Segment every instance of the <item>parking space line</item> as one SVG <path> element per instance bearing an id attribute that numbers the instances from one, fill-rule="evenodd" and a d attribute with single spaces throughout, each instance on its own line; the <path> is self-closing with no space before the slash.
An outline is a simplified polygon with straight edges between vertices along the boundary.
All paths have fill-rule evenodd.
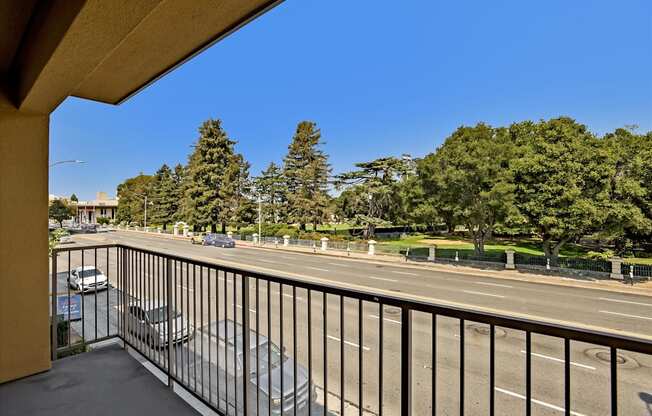
<path id="1" fill-rule="evenodd" d="M 650 317 L 635 315 L 610 311 L 605 310 L 601 310 L 598 312 L 602 313 L 615 315 L 639 319 L 652 320 L 652 317 Z"/>
<path id="2" fill-rule="evenodd" d="M 463 290 L 462 292 L 469 294 L 479 295 L 486 296 L 501 298 L 505 298 L 505 296 L 501 295 L 492 294 L 488 293 L 480 292 L 468 290 Z"/>
<path id="3" fill-rule="evenodd" d="M 345 339 L 344 344 L 351 346 L 355 348 L 359 348 L 361 347 L 357 344 L 349 341 L 346 341 Z M 333 336 L 331 335 L 327 335 L 327 338 L 333 340 L 337 342 L 341 342 L 341 339 Z M 370 348 L 365 346 L 364 346 L 361 348 L 365 351 L 370 351 Z"/>
<path id="4" fill-rule="evenodd" d="M 401 321 L 396 320 L 388 318 L 382 318 L 386 321 L 400 325 L 401 325 Z M 371 318 L 375 319 L 379 319 L 381 318 L 377 315 L 367 315 Z"/>
<path id="5" fill-rule="evenodd" d="M 641 302 L 629 301 L 617 299 L 608 298 L 600 297 L 599 300 L 622 303 L 629 304 L 652 307 L 652 304 L 645 303 Z"/>
<path id="6" fill-rule="evenodd" d="M 330 272 L 330 270 L 316 267 L 308 266 L 303 266 L 306 268 L 319 271 Z"/>
<path id="7" fill-rule="evenodd" d="M 371 279 L 384 281 L 393 282 L 399 282 L 395 279 L 384 278 L 380 277 L 367 275 L 363 275 L 361 276 L 367 278 Z"/>
<path id="8" fill-rule="evenodd" d="M 564 412 L 565 408 L 561 407 L 539 400 L 535 399 L 531 399 L 532 403 L 535 403 L 547 408 L 555 410 L 560 412 Z M 499 387 L 495 387 L 495 390 L 504 394 L 524 400 L 526 400 L 526 397 L 522 395 Z M 576 416 L 584 416 L 586 415 L 571 410 L 569 414 Z"/>
<path id="9" fill-rule="evenodd" d="M 531 355 L 541 358 L 546 359 L 557 362 L 564 363 L 564 360 L 554 357 L 532 352 Z M 594 367 L 578 363 L 571 361 L 570 364 L 574 366 L 591 370 L 596 370 L 596 368 Z M 522 354 L 526 354 L 526 351 L 522 350 L 521 351 Z"/>
<path id="10" fill-rule="evenodd" d="M 251 313 L 257 313 L 257 311 L 253 309 L 249 309 Z M 235 305 L 237 308 L 242 309 L 242 306 L 240 305 Z"/>
<path id="11" fill-rule="evenodd" d="M 491 286 L 509 288 L 513 288 L 513 286 L 502 284 L 486 282 L 476 281 L 475 280 L 474 284 L 484 285 Z"/>
<path id="12" fill-rule="evenodd" d="M 416 273 L 415 273 L 400 271 L 391 271 L 392 273 L 404 275 L 417 276 L 419 275 Z"/>

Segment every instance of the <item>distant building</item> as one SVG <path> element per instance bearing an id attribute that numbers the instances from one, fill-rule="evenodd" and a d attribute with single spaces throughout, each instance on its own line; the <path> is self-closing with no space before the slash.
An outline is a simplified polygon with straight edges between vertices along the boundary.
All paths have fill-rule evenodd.
<path id="1" fill-rule="evenodd" d="M 102 217 L 109 218 L 110 220 L 114 219 L 117 213 L 118 199 L 110 199 L 105 192 L 97 192 L 96 199 L 85 201 L 77 201 L 77 212 L 76 221 L 79 223 L 96 224 L 98 218 Z"/>

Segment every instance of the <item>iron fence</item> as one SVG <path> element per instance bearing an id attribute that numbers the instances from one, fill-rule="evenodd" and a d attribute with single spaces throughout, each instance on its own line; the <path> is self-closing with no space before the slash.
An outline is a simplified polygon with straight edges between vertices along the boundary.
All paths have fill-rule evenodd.
<path id="1" fill-rule="evenodd" d="M 626 262 L 621 264 L 621 272 L 623 276 L 631 278 L 643 278 L 652 279 L 652 264 L 646 264 L 630 263 Z"/>
<path id="2" fill-rule="evenodd" d="M 52 346 L 53 360 L 61 350 L 117 336 L 166 374 L 170 385 L 178 384 L 220 415 L 318 415 L 335 411 L 340 414 L 411 415 L 414 409 L 429 401 L 428 413 L 483 414 L 495 415 L 497 405 L 506 406 L 495 393 L 506 391 L 497 384 L 497 373 L 505 369 L 497 365 L 498 351 L 505 356 L 503 340 L 508 333 L 511 341 L 523 346 L 521 383 L 523 404 L 506 412 L 531 414 L 533 406 L 541 402 L 533 398 L 533 386 L 561 384 L 561 402 L 554 407 L 567 415 L 578 413 L 571 409 L 599 399 L 570 393 L 579 374 L 571 371 L 571 355 L 584 351 L 585 342 L 603 348 L 609 392 L 605 406 L 611 414 L 632 414 L 628 395 L 645 387 L 619 382 L 622 350 L 648 357 L 652 352 L 652 341 L 644 339 L 458 307 L 437 304 L 351 288 L 253 272 L 119 244 L 55 249 L 52 258 Z M 533 372 L 534 347 L 560 351 L 563 372 Z M 465 367 L 482 353 L 489 365 L 486 373 Z M 440 358 L 456 354 L 457 366 L 441 365 Z M 62 337 L 59 323 L 67 322 L 70 330 Z M 90 270 L 94 271 L 73 278 L 72 270 Z M 481 351 L 477 349 L 478 334 L 484 334 Z M 108 283 L 104 291 L 98 291 L 104 276 Z M 80 304 L 73 302 L 73 296 L 81 296 Z M 437 388 L 443 377 L 446 389 Z M 512 358 L 507 368 L 517 365 Z M 480 393 L 488 400 L 477 400 Z"/>

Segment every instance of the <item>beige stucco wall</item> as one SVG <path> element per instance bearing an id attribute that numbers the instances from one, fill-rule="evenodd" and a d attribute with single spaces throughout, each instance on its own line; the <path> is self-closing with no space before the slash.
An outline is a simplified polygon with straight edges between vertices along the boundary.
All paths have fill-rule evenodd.
<path id="1" fill-rule="evenodd" d="M 48 139 L 49 115 L 27 114 L 15 111 L 0 96 L 0 383 L 50 369 L 49 340 L 49 297 L 47 244 L 48 172 Z"/>

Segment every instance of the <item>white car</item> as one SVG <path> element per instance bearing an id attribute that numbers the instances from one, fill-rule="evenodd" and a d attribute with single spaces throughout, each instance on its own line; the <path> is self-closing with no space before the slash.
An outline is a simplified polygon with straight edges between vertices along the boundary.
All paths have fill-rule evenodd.
<path id="1" fill-rule="evenodd" d="M 158 301 L 152 301 L 144 300 L 140 301 L 134 300 L 128 308 L 127 319 L 127 328 L 130 333 L 143 340 L 149 345 L 153 347 L 162 347 L 167 346 L 168 342 L 168 309 L 167 305 Z M 191 338 L 194 328 L 186 323 L 186 319 L 177 310 L 172 310 L 172 342 L 173 344 L 185 341 Z"/>
<path id="2" fill-rule="evenodd" d="M 108 289 L 109 283 L 107 278 L 101 270 L 97 269 L 93 266 L 82 266 L 73 269 L 68 277 L 68 281 L 71 288 L 83 292 L 98 291 L 96 290 Z"/>

